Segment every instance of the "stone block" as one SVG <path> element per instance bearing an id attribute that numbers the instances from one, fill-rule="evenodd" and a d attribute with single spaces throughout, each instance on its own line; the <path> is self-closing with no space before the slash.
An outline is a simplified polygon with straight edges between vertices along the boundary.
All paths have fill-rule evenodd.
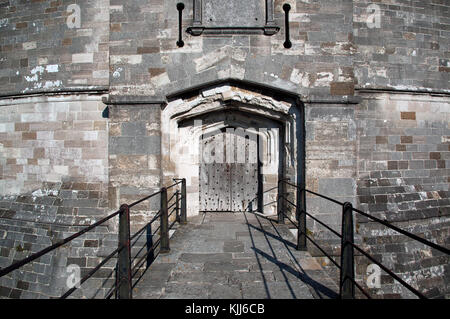
<path id="1" fill-rule="evenodd" d="M 121 135 L 124 136 L 134 136 L 132 137 L 139 136 L 145 136 L 147 131 L 146 128 L 146 123 L 144 122 L 125 122 L 121 124 L 122 129 L 121 130 Z"/>
<path id="2" fill-rule="evenodd" d="M 355 194 L 356 184 L 354 179 L 350 178 L 319 178 L 319 193 L 330 197 L 337 196 L 342 197 L 347 196 L 352 196 Z"/>
<path id="3" fill-rule="evenodd" d="M 93 63 L 94 61 L 94 54 L 92 53 L 78 53 L 72 55 L 72 63 L 76 64 L 81 63 Z"/>
<path id="4" fill-rule="evenodd" d="M 330 85 L 330 91 L 331 95 L 346 95 L 344 96 L 350 95 L 354 95 L 354 92 L 355 86 L 353 82 L 332 82 Z"/>
<path id="5" fill-rule="evenodd" d="M 122 137 L 110 137 L 109 150 L 109 154 L 127 154 L 131 155 L 146 154 L 157 155 L 161 153 L 160 146 L 160 142 L 161 138 L 158 136 L 150 136 L 126 137 L 120 136 Z"/>

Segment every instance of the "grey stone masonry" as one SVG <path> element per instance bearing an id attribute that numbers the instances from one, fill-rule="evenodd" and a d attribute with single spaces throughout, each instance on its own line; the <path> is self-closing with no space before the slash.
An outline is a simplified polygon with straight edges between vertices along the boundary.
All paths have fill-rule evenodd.
<path id="1" fill-rule="evenodd" d="M 266 146 L 260 147 L 277 166 L 272 173 L 259 170 L 262 190 L 275 186 L 282 176 L 313 191 L 325 194 L 443 245 L 449 246 L 450 186 L 450 0 L 251 0 L 184 0 L 181 30 L 184 46 L 177 46 L 179 32 L 177 0 L 0 0 L 0 268 L 5 266 L 76 231 L 115 210 L 123 203 L 131 203 L 171 184 L 174 177 L 186 178 L 189 215 L 197 215 L 202 179 L 194 154 L 201 137 L 190 121 L 208 118 L 205 128 L 226 128 L 220 117 L 237 116 L 231 126 L 272 123 L 270 128 L 283 127 L 282 135 L 267 135 Z M 314 277 L 293 269 L 311 256 L 285 250 L 287 243 L 276 240 L 276 230 L 253 218 L 248 225 L 242 218 L 248 215 L 230 216 L 224 214 L 179 229 L 174 238 L 185 236 L 190 240 L 174 242 L 173 252 L 158 259 L 155 279 L 142 279 L 160 290 L 141 291 L 145 296 L 173 298 L 185 292 L 185 296 L 274 297 L 315 297 L 329 292 L 314 283 Z M 355 223 L 356 241 L 429 297 L 449 297 L 449 261 L 440 255 L 357 216 Z M 85 273 L 118 242 L 114 223 L 24 269 L 0 280 L 0 296 L 10 298 L 56 297 L 66 286 L 66 266 L 77 263 Z M 341 206 L 308 193 L 306 205 L 308 212 L 340 233 Z M 341 241 L 314 220 L 308 218 L 306 231 L 338 259 Z M 103 272 L 74 297 L 105 297 L 114 267 L 112 261 L 108 273 Z M 131 230 L 140 229 L 159 209 L 159 196 L 134 207 Z M 373 295 L 386 298 L 411 297 L 383 274 L 383 288 L 373 290 Z M 290 4 L 289 23 L 291 48 L 285 48 L 286 25 L 283 4 Z M 269 206 L 264 212 L 276 211 L 278 189 L 263 198 Z M 357 277 L 363 283 L 366 277 L 367 261 L 358 256 Z M 286 197 L 295 202 L 298 190 L 287 186 Z M 270 31 L 243 29 L 241 24 L 264 27 L 265 21 Z M 209 284 L 216 275 L 227 283 L 217 287 Z M 188 33 L 200 25 L 219 29 Z M 322 253 L 310 246 L 310 255 L 319 257 Z M 287 214 L 294 217 L 296 209 L 288 204 Z M 263 268 L 253 269 L 250 264 L 257 262 Z M 263 246 L 252 246 L 252 238 Z M 222 182 L 222 177 L 207 184 Z"/>
<path id="2" fill-rule="evenodd" d="M 280 26 L 280 31 L 271 36 L 260 34 L 242 33 L 193 36 L 185 31 L 194 24 L 193 0 L 184 1 L 182 33 L 185 45 L 178 48 L 178 21 L 177 0 L 112 0 L 82 1 L 58 0 L 20 1 L 8 0 L 2 2 L 0 9 L 0 95 L 111 87 L 113 93 L 127 95 L 164 96 L 171 92 L 221 78 L 238 78 L 272 85 L 295 91 L 307 97 L 313 94 L 346 96 L 353 95 L 355 89 L 365 88 L 448 92 L 448 84 L 450 79 L 449 26 L 450 5 L 446 0 L 414 1 L 392 0 L 387 2 L 360 0 L 273 1 L 273 24 Z M 225 7 L 214 1 L 205 7 L 205 18 L 212 7 L 224 11 L 219 15 L 215 13 L 204 23 L 215 25 L 226 18 L 231 27 L 244 21 L 250 25 L 263 24 L 261 16 L 265 10 L 263 1 L 252 2 L 253 13 L 241 10 L 240 14 L 233 14 L 233 9 L 238 10 L 240 1 L 230 0 Z M 291 4 L 289 27 L 292 47 L 288 50 L 283 46 L 285 34 L 283 4 Z M 242 16 L 244 12 L 250 15 L 250 19 Z"/>
<path id="3" fill-rule="evenodd" d="M 441 0 L 423 1 L 384 1 L 354 0 L 353 5 L 353 36 L 354 42 L 358 49 L 354 57 L 354 64 L 357 83 L 356 88 L 386 88 L 402 90 L 432 90 L 449 92 L 450 72 L 450 57 L 449 52 L 450 26 L 449 22 L 450 12 L 450 2 Z"/>
<path id="4" fill-rule="evenodd" d="M 162 186 L 160 181 L 161 171 L 161 109 L 159 105 L 138 104 L 140 105 L 109 105 L 109 112 L 109 183 L 109 205 L 111 209 L 118 209 L 121 203 L 131 203 L 158 190 Z M 134 208 L 134 224 L 138 226 L 140 222 L 148 221 L 148 211 L 158 211 L 159 199 L 152 200 L 150 204 L 146 202 Z"/>
<path id="5" fill-rule="evenodd" d="M 1 3 L 0 12 L 0 95 L 72 90 L 82 88 L 107 87 L 109 82 L 109 0 L 86 1 L 54 0 L 22 1 L 9 0 Z"/>
<path id="6" fill-rule="evenodd" d="M 283 27 L 277 34 L 271 36 L 246 32 L 239 34 L 193 36 L 185 32 L 193 23 L 193 1 L 184 1 L 185 7 L 183 14 L 183 37 L 185 45 L 177 48 L 178 32 L 177 0 L 159 0 L 155 1 L 143 0 L 122 1 L 112 0 L 110 40 L 112 44 L 110 51 L 111 70 L 110 75 L 111 93 L 117 95 L 142 95 L 163 97 L 173 92 L 219 79 L 234 78 L 256 82 L 290 90 L 304 94 L 353 95 L 353 81 L 352 56 L 356 49 L 352 42 L 352 1 L 333 1 L 332 6 L 329 1 L 319 0 L 310 5 L 300 1 L 288 1 L 291 5 L 291 39 L 293 46 L 289 50 L 284 48 L 285 35 Z M 274 15 L 275 23 L 280 26 L 284 26 L 284 14 L 281 1 L 274 1 Z M 225 7 L 237 10 L 241 1 L 233 0 Z M 231 16 L 230 11 L 224 12 L 222 4 L 219 20 Z M 232 25 L 239 24 L 241 20 L 235 16 L 228 23 Z M 258 1 L 258 7 L 262 6 L 263 1 Z M 265 5 L 260 10 L 265 11 Z"/>
<path id="7" fill-rule="evenodd" d="M 358 208 L 399 227 L 444 246 L 449 246 L 450 219 L 449 164 L 450 148 L 448 136 L 450 136 L 448 116 L 450 109 L 447 98 L 440 96 L 400 94 L 363 94 L 363 101 L 355 110 L 358 146 L 358 175 L 356 188 Z M 366 218 L 356 214 L 357 226 L 357 234 L 363 238 L 365 248 L 388 267 L 417 289 L 431 298 L 448 298 L 449 257 L 424 245 L 422 245 L 379 224 L 373 223 Z M 374 295 L 382 295 L 386 298 L 413 297 L 410 293 L 403 289 L 386 275 L 381 288 L 373 291 Z M 370 262 L 361 256 L 358 260 L 357 274 L 362 277 L 367 277 L 366 268 Z"/>
<path id="8" fill-rule="evenodd" d="M 87 226 L 104 217 L 107 212 L 107 203 L 105 190 L 106 186 L 99 183 L 87 183 L 66 182 L 62 183 L 46 183 L 36 192 L 15 196 L 0 196 L 0 267 L 4 268 L 65 238 L 81 230 Z M 18 298 L 27 299 L 60 297 L 68 289 L 67 282 L 70 274 L 68 266 L 78 265 L 81 271 L 80 275 L 84 276 L 106 256 L 117 247 L 117 235 L 114 223 L 106 223 L 63 246 L 16 270 L 7 275 L 0 278 L 0 298 Z M 74 296 L 80 298 L 100 298 L 105 296 L 112 283 L 110 278 L 116 263 L 112 260 L 89 280 L 83 286 L 81 290 L 75 292 Z"/>

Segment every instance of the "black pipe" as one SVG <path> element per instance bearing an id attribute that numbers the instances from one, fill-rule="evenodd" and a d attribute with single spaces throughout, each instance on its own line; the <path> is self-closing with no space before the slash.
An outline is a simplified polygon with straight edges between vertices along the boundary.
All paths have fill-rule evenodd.
<path id="1" fill-rule="evenodd" d="M 182 3 L 178 3 L 177 5 L 177 9 L 179 13 L 179 40 L 177 41 L 177 45 L 178 47 L 182 47 L 184 46 L 184 42 L 182 39 L 182 12 L 185 7 L 186 6 Z"/>
<path id="2" fill-rule="evenodd" d="M 291 8 L 291 6 L 287 3 L 283 5 L 283 9 L 285 12 L 285 33 L 286 39 L 283 45 L 284 45 L 284 47 L 289 49 L 290 48 L 292 47 L 292 43 L 290 40 L 289 20 L 289 12 Z"/>

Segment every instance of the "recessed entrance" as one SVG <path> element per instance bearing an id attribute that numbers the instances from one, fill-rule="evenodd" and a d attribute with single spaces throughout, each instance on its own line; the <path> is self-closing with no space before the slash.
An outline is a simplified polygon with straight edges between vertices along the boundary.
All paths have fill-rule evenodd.
<path id="1" fill-rule="evenodd" d="M 285 177 L 303 186 L 304 128 L 303 108 L 297 96 L 289 92 L 233 79 L 229 79 L 184 91 L 168 96 L 169 102 L 161 113 L 163 182 L 168 184 L 173 176 L 184 176 L 187 182 L 188 215 L 195 215 L 201 212 L 228 212 L 257 211 L 267 216 L 277 214 L 278 206 L 278 181 Z"/>
<path id="2" fill-rule="evenodd" d="M 262 187 L 261 174 L 261 162 L 259 156 L 259 139 L 257 134 L 245 131 L 241 128 L 229 127 L 201 136 L 200 147 L 199 191 L 200 211 L 207 212 L 225 212 L 229 211 L 236 212 L 241 212 L 251 210 L 258 210 L 258 197 L 261 192 Z"/>

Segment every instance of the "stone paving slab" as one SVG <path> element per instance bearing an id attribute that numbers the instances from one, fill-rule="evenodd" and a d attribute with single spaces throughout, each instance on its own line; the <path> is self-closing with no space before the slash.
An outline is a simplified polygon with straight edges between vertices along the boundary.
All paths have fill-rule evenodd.
<path id="1" fill-rule="evenodd" d="M 247 299 L 251 298 L 264 299 L 268 298 L 291 299 L 336 298 L 338 289 L 335 283 L 308 252 L 297 251 L 295 238 L 287 225 L 281 225 L 256 215 L 247 213 L 206 213 L 189 219 L 188 224 L 179 226 L 170 241 L 171 251 L 166 254 L 160 254 L 139 280 L 133 291 L 133 298 L 160 299 Z"/>

